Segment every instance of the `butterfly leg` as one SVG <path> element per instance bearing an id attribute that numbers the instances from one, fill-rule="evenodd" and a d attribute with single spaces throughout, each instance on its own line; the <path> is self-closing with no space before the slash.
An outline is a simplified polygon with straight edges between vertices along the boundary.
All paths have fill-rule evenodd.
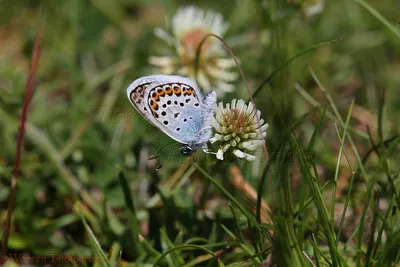
<path id="1" fill-rule="evenodd" d="M 216 155 L 216 153 L 211 151 L 211 149 L 210 151 L 207 145 L 207 143 L 203 143 L 202 146 L 203 151 L 208 154 L 212 154 Z"/>

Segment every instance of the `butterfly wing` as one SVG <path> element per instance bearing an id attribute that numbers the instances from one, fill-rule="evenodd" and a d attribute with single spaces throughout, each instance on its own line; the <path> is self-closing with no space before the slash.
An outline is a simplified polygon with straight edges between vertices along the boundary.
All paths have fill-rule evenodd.
<path id="1" fill-rule="evenodd" d="M 148 121 L 161 130 L 173 139 L 181 143 L 194 145 L 209 140 L 210 130 L 205 130 L 205 123 L 208 123 L 210 115 L 210 107 L 215 106 L 216 98 L 215 93 L 212 94 L 213 98 L 210 105 L 209 96 L 207 101 L 203 101 L 203 97 L 195 82 L 187 78 L 173 75 L 150 75 L 152 76 L 143 77 L 136 80 L 128 87 L 127 92 L 128 97 L 133 105 Z"/>
<path id="2" fill-rule="evenodd" d="M 147 76 L 147 77 L 138 78 L 134 82 L 133 81 L 127 89 L 127 96 L 131 103 L 138 112 L 152 124 L 155 125 L 155 123 L 152 117 L 150 116 L 151 114 L 148 109 L 145 98 L 146 92 L 152 88 L 152 83 L 153 83 L 155 79 L 151 78 L 151 76 Z"/>

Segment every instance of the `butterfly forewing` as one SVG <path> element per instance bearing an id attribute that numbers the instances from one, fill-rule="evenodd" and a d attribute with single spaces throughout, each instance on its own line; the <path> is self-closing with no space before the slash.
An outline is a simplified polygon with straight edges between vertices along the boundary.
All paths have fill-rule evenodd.
<path id="1" fill-rule="evenodd" d="M 153 118 L 160 124 L 159 128 L 176 140 L 182 143 L 193 143 L 196 138 L 196 134 L 202 129 L 204 120 L 201 105 L 200 107 L 201 102 L 193 88 L 186 84 L 180 83 L 169 83 L 155 87 L 149 90 L 149 94 L 147 100 L 147 107 L 149 108 Z"/>

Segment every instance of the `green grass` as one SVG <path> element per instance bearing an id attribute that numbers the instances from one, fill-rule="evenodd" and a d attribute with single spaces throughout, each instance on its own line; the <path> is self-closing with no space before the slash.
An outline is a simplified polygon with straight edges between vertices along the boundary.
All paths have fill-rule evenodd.
<path id="1" fill-rule="evenodd" d="M 200 7 L 220 12 L 230 26 L 224 39 L 238 59 L 246 79 L 235 81 L 235 91 L 217 99 L 225 103 L 235 99 L 250 99 L 246 84 L 263 119 L 269 124 L 266 140 L 268 157 L 260 150 L 254 163 L 236 159 L 221 161 L 200 151 L 192 157 L 160 155 L 156 160 L 147 160 L 155 153 L 170 150 L 171 139 L 145 121 L 133 108 L 126 97 L 126 88 L 136 78 L 158 72 L 148 63 L 148 57 L 161 54 L 167 46 L 154 35 L 154 27 L 166 28 L 165 22 L 187 1 L 138 1 L 134 0 L 116 1 L 21 1 L 17 3 L 4 0 L 0 18 L 0 234 L 2 242 L 6 237 L 7 208 L 13 181 L 17 180 L 6 256 L 13 259 L 6 266 L 24 263 L 40 266 L 37 257 L 43 257 L 50 264 L 61 266 L 69 259 L 74 266 L 381 266 L 400 266 L 400 127 L 399 71 L 400 43 L 399 4 L 395 1 L 326 1 L 323 12 L 307 18 L 301 0 L 263 1 L 197 1 Z M 13 177 L 18 133 L 33 47 L 41 23 L 45 24 L 42 51 L 34 80 L 34 94 L 29 106 L 18 177 Z M 196 70 L 202 62 L 196 59 Z"/>

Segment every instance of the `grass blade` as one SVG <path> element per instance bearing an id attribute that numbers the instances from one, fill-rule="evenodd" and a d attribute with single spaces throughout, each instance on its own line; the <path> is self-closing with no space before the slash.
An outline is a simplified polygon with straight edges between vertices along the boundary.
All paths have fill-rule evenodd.
<path id="1" fill-rule="evenodd" d="M 346 262 L 343 260 L 343 256 L 337 246 L 335 241 L 336 237 L 332 230 L 328 216 L 328 212 L 326 207 L 323 201 L 323 198 L 320 192 L 318 184 L 315 178 L 311 174 L 307 164 L 306 158 L 302 149 L 300 145 L 294 136 L 292 136 L 292 144 L 295 149 L 297 155 L 299 160 L 300 166 L 301 171 L 308 184 L 312 194 L 314 197 L 314 201 L 316 205 L 318 212 L 318 216 L 321 222 L 329 248 L 331 253 L 332 259 L 332 265 L 337 266 L 342 265 L 347 266 Z"/>
<path id="2" fill-rule="evenodd" d="M 178 250 L 182 251 L 185 250 L 201 250 L 211 255 L 215 258 L 218 259 L 218 256 L 213 252 L 202 246 L 192 244 L 190 245 L 184 245 L 178 246 L 171 248 L 166 251 L 154 261 L 154 266 L 158 266 L 159 264 L 163 259 L 165 257 L 170 253 L 175 251 Z M 222 266 L 224 265 L 219 265 Z M 218 261 L 219 263 L 219 260 Z"/>
<path id="3" fill-rule="evenodd" d="M 143 253 L 143 249 L 140 241 L 139 240 L 140 231 L 139 230 L 139 225 L 136 217 L 136 213 L 132 196 L 131 195 L 129 186 L 124 175 L 122 171 L 120 171 L 119 176 L 120 181 L 122 189 L 123 189 L 124 197 L 127 208 L 128 206 L 129 214 L 129 219 L 132 230 L 132 239 L 134 246 L 135 254 L 136 254 L 138 258 Z"/>
<path id="4" fill-rule="evenodd" d="M 384 25 L 396 36 L 399 38 L 400 38 L 400 30 L 392 24 L 375 9 L 366 2 L 363 0 L 352 0 L 364 8 L 372 15 L 376 18 Z"/>
<path id="5" fill-rule="evenodd" d="M 110 267 L 112 266 L 108 259 L 107 255 L 105 253 L 101 247 L 100 244 L 96 238 L 90 227 L 87 223 L 86 220 L 82 214 L 81 213 L 81 218 L 84 225 L 85 229 L 89 236 L 89 240 L 92 247 L 96 254 L 101 260 L 98 261 L 100 265 Z M 77 203 L 76 206 L 77 211 L 80 213 L 80 203 Z"/>
<path id="6" fill-rule="evenodd" d="M 206 172 L 196 163 L 193 165 L 222 192 L 232 203 L 235 207 L 239 209 L 251 222 L 269 241 L 272 241 L 273 239 L 269 232 L 265 229 L 257 222 L 256 218 L 249 213 L 233 196 L 221 185 L 213 178 Z"/>

